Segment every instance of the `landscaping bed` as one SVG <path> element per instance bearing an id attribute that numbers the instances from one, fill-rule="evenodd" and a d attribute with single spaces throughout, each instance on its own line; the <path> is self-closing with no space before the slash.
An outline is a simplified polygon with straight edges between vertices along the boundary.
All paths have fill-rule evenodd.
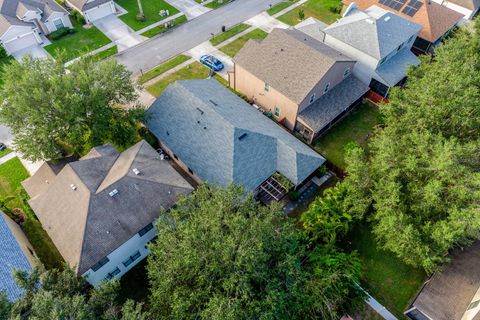
<path id="1" fill-rule="evenodd" d="M 237 52 L 242 48 L 249 39 L 253 39 L 262 40 L 269 34 L 264 31 L 260 29 L 256 29 L 244 35 L 236 40 L 221 48 L 220 50 L 231 57 L 234 57 Z"/>
<path id="2" fill-rule="evenodd" d="M 159 15 L 160 10 L 168 10 L 170 15 L 170 16 L 175 14 L 179 12 L 176 8 L 172 6 L 163 0 L 147 1 L 142 1 L 142 7 L 145 17 L 145 21 L 140 21 L 136 18 L 139 12 L 137 0 L 116 0 L 116 3 L 129 12 L 119 17 L 119 18 L 136 31 L 146 27 L 152 24 L 165 19 L 169 16 L 163 16 Z"/>
<path id="3" fill-rule="evenodd" d="M 150 38 L 154 36 L 167 31 L 184 23 L 187 22 L 187 17 L 184 15 L 181 16 L 176 18 L 172 20 L 171 19 L 172 26 L 167 28 L 163 24 L 149 30 L 141 34 L 143 36 Z"/>
<path id="4" fill-rule="evenodd" d="M 178 55 L 163 63 L 144 73 L 138 78 L 138 83 L 143 84 L 148 81 L 164 73 L 169 70 L 170 70 L 184 62 L 189 60 L 192 58 L 191 57 L 184 55 Z"/>
<path id="5" fill-rule="evenodd" d="M 356 107 L 343 119 L 333 127 L 324 135 L 317 139 L 313 143 L 313 147 L 333 164 L 341 168 L 345 168 L 344 153 L 344 146 L 353 141 L 366 148 L 368 139 L 375 126 L 381 123 L 381 118 L 378 107 L 370 103 L 366 103 Z"/>
<path id="6" fill-rule="evenodd" d="M 55 58 L 59 57 L 63 53 L 63 57 L 66 62 L 99 48 L 111 42 L 111 40 L 95 27 L 91 26 L 87 29 L 74 19 L 72 19 L 73 28 L 77 29 L 75 33 L 67 34 L 57 40 L 52 40 L 53 43 L 43 48 Z"/>
<path id="7" fill-rule="evenodd" d="M 249 25 L 241 23 L 229 29 L 224 32 L 218 34 L 211 38 L 210 41 L 213 46 L 217 46 L 219 44 L 244 31 L 250 27 Z"/>
<path id="8" fill-rule="evenodd" d="M 313 17 L 325 23 L 330 24 L 334 22 L 341 17 L 340 12 L 342 5 L 341 1 L 337 0 L 308 0 L 307 2 L 301 5 L 281 16 L 277 19 L 289 25 L 295 25 L 301 22 L 300 16 L 299 12 L 303 12 L 304 16 L 304 20 L 310 17 Z"/>
<path id="9" fill-rule="evenodd" d="M 198 62 L 193 62 L 193 63 L 163 78 L 157 82 L 150 86 L 145 89 L 154 96 L 157 97 L 168 87 L 168 85 L 178 80 L 203 79 L 207 78 L 209 76 L 210 70 Z"/>

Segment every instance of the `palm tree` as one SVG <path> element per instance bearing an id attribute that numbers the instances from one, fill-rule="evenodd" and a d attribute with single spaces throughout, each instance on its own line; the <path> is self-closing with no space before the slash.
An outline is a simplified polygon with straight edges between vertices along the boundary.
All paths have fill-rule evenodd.
<path id="1" fill-rule="evenodd" d="M 144 14 L 142 4 L 141 5 L 141 0 L 137 0 L 138 8 L 139 8 L 139 12 L 138 16 L 142 18 L 143 19 L 145 19 L 145 15 Z"/>

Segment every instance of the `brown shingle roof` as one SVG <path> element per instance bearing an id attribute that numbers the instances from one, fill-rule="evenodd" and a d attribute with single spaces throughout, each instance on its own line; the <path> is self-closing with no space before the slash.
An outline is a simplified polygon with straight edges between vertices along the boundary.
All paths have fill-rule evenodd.
<path id="1" fill-rule="evenodd" d="M 22 183 L 32 197 L 29 202 L 43 226 L 64 258 L 80 275 L 86 272 L 93 265 L 116 249 L 148 224 L 157 218 L 161 210 L 170 208 L 180 194 L 187 194 L 193 191 L 192 186 L 166 161 L 160 160 L 154 149 L 143 140 L 121 154 L 108 145 L 93 149 L 88 155 L 78 161 L 69 163 L 52 179 L 52 173 L 45 166 L 36 174 Z M 108 194 L 116 188 L 119 193 L 113 197 Z M 45 177 L 49 178 L 48 186 L 43 186 Z M 132 169 L 136 168 L 141 172 L 137 176 Z M 104 186 L 100 191 L 99 186 Z"/>
<path id="2" fill-rule="evenodd" d="M 419 37 L 433 43 L 439 39 L 457 23 L 463 18 L 462 14 L 439 4 L 433 1 L 425 0 L 418 0 L 423 3 L 421 7 L 413 17 L 402 13 L 403 7 L 398 11 L 394 10 L 391 8 L 380 3 L 376 0 L 343 0 L 344 4 L 348 5 L 353 2 L 358 5 L 359 9 L 364 10 L 373 5 L 375 5 L 392 12 L 404 18 L 421 25 L 422 29 L 419 34 Z M 409 1 L 406 1 L 404 6 L 407 6 Z"/>
<path id="3" fill-rule="evenodd" d="M 235 56 L 234 62 L 274 88 L 288 98 L 297 104 L 301 103 L 312 89 L 318 83 L 337 61 L 354 61 L 348 57 L 300 31 L 288 29 L 274 29 L 263 41 L 259 42 L 250 40 Z"/>

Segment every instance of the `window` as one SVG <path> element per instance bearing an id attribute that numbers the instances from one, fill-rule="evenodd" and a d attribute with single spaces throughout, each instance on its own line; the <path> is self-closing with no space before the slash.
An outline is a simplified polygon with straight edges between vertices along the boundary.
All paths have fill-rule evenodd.
<path id="1" fill-rule="evenodd" d="M 278 116 L 279 118 L 280 114 L 281 111 L 279 107 L 275 107 L 274 109 L 274 113 L 277 118 Z"/>
<path id="2" fill-rule="evenodd" d="M 149 223 L 149 224 L 139 231 L 138 233 L 140 237 L 144 236 L 146 233 L 153 229 L 153 223 Z"/>
<path id="3" fill-rule="evenodd" d="M 344 72 L 343 77 L 346 78 L 350 73 L 350 68 L 346 68 Z"/>
<path id="4" fill-rule="evenodd" d="M 99 270 L 99 269 L 107 263 L 109 262 L 109 258 L 107 257 L 105 257 L 102 259 L 93 266 L 90 268 L 95 272 Z"/>
<path id="5" fill-rule="evenodd" d="M 480 305 L 480 300 L 477 300 L 473 302 L 468 306 L 467 310 L 470 310 L 475 308 L 478 307 L 479 303 Z"/>
<path id="6" fill-rule="evenodd" d="M 137 251 L 126 260 L 122 262 L 125 267 L 127 267 L 141 256 L 140 252 L 138 251 Z"/>
<path id="7" fill-rule="evenodd" d="M 57 19 L 53 21 L 54 24 L 57 30 L 65 27 L 64 26 L 62 19 Z"/>
<path id="8" fill-rule="evenodd" d="M 311 98 L 310 96 L 309 104 L 313 103 L 315 99 L 315 92 L 314 94 L 312 94 Z"/>
<path id="9" fill-rule="evenodd" d="M 270 87 L 266 82 L 264 86 L 264 91 L 267 92 L 269 92 L 269 89 Z"/>
<path id="10" fill-rule="evenodd" d="M 331 83 L 327 83 L 325 86 L 323 94 L 324 92 L 324 94 L 329 90 L 330 84 Z"/>
<path id="11" fill-rule="evenodd" d="M 108 275 L 104 278 L 107 280 L 110 280 L 120 273 L 121 272 L 119 268 L 117 266 L 114 270 L 107 274 Z"/>

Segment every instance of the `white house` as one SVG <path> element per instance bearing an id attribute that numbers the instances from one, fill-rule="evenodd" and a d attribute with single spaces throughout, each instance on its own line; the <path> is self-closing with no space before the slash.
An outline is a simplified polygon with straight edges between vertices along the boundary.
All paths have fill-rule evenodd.
<path id="1" fill-rule="evenodd" d="M 313 19 L 310 25 L 303 25 L 297 28 L 357 61 L 353 70 L 353 74 L 375 91 L 386 97 L 390 87 L 395 86 L 405 78 L 408 65 L 419 65 L 419 60 L 411 51 L 412 46 L 420 30 L 421 26 L 384 9 L 373 6 L 364 11 L 358 10 L 353 3 L 348 8 L 343 17 L 336 22 L 326 27 L 322 24 L 318 24 L 318 28 L 311 28 L 316 23 Z"/>
<path id="2" fill-rule="evenodd" d="M 67 5 L 77 10 L 84 16 L 87 23 L 90 23 L 94 21 L 115 13 L 116 12 L 115 3 L 111 0 L 66 0 Z"/>
<path id="3" fill-rule="evenodd" d="M 26 48 L 43 44 L 42 35 L 47 35 L 63 27 L 71 28 L 72 24 L 68 16 L 68 12 L 53 0 L 0 0 L 0 42 L 7 52 L 9 54 L 22 50 Z"/>
<path id="4" fill-rule="evenodd" d="M 120 277 L 149 254 L 147 243 L 156 236 L 154 225 L 162 210 L 167 210 L 174 205 L 179 195 L 192 193 L 193 187 L 165 160 L 161 160 L 156 151 L 144 141 L 142 141 L 120 154 L 112 145 L 105 145 L 93 148 L 89 153 L 77 161 L 54 164 L 45 163 L 36 174 L 22 183 L 31 198 L 29 203 L 52 240 L 67 263 L 75 269 L 78 275 L 84 276 L 92 285 L 97 285 L 102 281 Z"/>

